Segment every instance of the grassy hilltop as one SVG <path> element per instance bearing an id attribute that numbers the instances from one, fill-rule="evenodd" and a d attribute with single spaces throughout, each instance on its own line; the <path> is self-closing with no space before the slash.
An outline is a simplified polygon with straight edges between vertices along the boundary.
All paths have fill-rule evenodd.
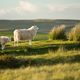
<path id="1" fill-rule="evenodd" d="M 19 43 L 19 46 L 13 46 L 13 41 L 10 42 L 6 44 L 6 49 L 2 51 L 1 49 L 0 52 L 0 80 L 80 80 L 80 41 L 76 41 L 62 40 L 49 40 L 49 35 L 48 33 L 52 27 L 57 25 L 64 24 L 68 27 L 66 28 L 74 27 L 74 25 L 80 22 L 79 20 L 44 20 L 38 19 L 40 20 L 0 20 L 0 29 L 3 31 L 0 31 L 0 35 L 4 35 L 12 37 L 13 35 L 13 30 L 16 28 L 25 28 L 35 24 L 38 26 L 39 26 L 40 29 L 37 35 L 33 41 L 32 42 L 32 46 L 29 46 L 27 41 L 23 41 Z M 4 32 L 3 30 L 4 28 Z"/>
<path id="2" fill-rule="evenodd" d="M 0 49 L 0 80 L 13 80 L 11 79 L 16 80 L 79 80 L 80 78 L 80 44 L 79 42 L 67 41 L 51 41 L 44 40 L 40 41 L 33 41 L 32 46 L 28 46 L 28 42 L 23 42 L 18 44 L 20 45 L 17 47 L 13 47 L 13 42 L 7 44 L 7 48 L 6 49 L 2 51 Z"/>

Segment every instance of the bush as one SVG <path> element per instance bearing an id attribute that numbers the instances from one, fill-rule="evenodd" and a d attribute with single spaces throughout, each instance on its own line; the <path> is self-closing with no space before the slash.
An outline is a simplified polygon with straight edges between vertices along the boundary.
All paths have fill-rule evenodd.
<path id="1" fill-rule="evenodd" d="M 61 25 L 57 27 L 53 27 L 53 28 L 49 33 L 49 40 L 51 40 L 62 39 L 66 39 L 65 30 L 65 25 Z"/>
<path id="2" fill-rule="evenodd" d="M 72 31 L 69 32 L 67 36 L 68 40 L 73 41 L 80 41 L 80 24 L 77 25 L 70 30 Z"/>

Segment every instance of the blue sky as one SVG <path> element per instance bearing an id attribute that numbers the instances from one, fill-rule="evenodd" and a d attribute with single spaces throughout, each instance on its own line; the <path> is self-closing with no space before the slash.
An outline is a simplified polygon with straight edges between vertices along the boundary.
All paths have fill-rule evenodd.
<path id="1" fill-rule="evenodd" d="M 43 18 L 48 19 L 80 19 L 80 0 L 0 0 L 0 19 L 13 19 L 11 20 L 16 19 L 45 19 Z"/>

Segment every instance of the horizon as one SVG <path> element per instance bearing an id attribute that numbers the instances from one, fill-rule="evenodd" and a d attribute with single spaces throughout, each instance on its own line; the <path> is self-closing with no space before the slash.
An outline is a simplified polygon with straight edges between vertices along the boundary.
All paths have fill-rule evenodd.
<path id="1" fill-rule="evenodd" d="M 60 19 L 75 20 L 80 20 L 80 0 L 66 0 L 68 1 L 60 0 L 39 0 L 41 1 L 33 0 L 0 0 L 0 20 L 27 20 L 42 19 L 53 19 L 51 20 Z"/>
<path id="2" fill-rule="evenodd" d="M 33 18 L 35 19 L 0 19 L 0 21 L 3 20 L 3 21 L 6 20 L 80 20 L 80 19 L 44 19 L 46 18 L 42 19 L 36 18 L 37 19 Z"/>

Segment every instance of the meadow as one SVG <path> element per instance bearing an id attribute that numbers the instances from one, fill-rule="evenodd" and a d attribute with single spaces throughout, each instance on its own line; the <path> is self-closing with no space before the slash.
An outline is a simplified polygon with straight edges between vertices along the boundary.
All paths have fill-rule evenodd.
<path id="1" fill-rule="evenodd" d="M 80 42 L 78 41 L 59 40 L 48 40 L 48 34 L 46 34 L 38 33 L 35 39 L 33 40 L 32 45 L 33 46 L 29 46 L 27 41 L 24 41 L 20 42 L 18 47 L 14 47 L 13 45 L 13 41 L 6 44 L 6 49 L 2 51 L 1 49 L 0 52 L 0 80 L 80 80 Z M 7 35 L 11 37 L 12 37 L 12 32 L 1 32 L 0 35 Z"/>

